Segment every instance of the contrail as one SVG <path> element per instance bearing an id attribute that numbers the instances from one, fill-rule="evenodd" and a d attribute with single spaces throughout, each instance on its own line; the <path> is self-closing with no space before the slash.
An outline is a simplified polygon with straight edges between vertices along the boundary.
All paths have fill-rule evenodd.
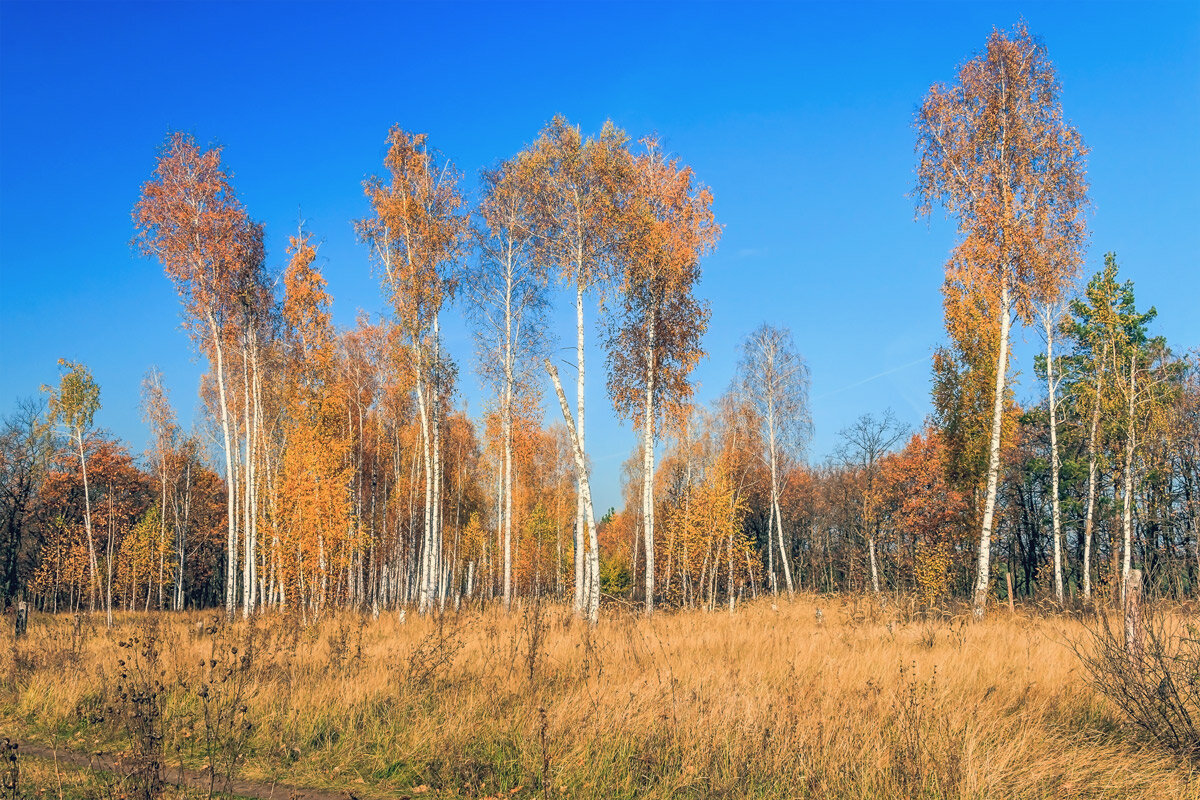
<path id="1" fill-rule="evenodd" d="M 815 400 L 830 396 L 865 384 L 915 365 L 928 361 L 928 355 L 899 366 L 884 371 L 872 376 L 851 384 L 820 394 L 813 398 Z"/>

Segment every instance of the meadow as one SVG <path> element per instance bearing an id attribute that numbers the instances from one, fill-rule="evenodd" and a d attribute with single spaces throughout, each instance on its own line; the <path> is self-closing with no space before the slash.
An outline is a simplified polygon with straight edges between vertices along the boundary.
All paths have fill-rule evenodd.
<path id="1" fill-rule="evenodd" d="M 834 798 L 1200 798 L 1200 776 L 1194 766 L 1142 739 L 1109 701 L 1092 690 L 1072 646 L 1087 645 L 1086 620 L 1036 609 L 994 610 L 984 622 L 970 622 L 969 609 L 920 614 L 906 597 L 813 596 L 745 603 L 734 612 L 694 610 L 644 616 L 613 608 L 593 627 L 575 620 L 567 607 L 525 602 L 511 610 L 465 608 L 435 616 L 338 612 L 316 620 L 275 613 L 227 624 L 219 613 L 126 614 L 106 630 L 102 616 L 36 615 L 20 641 L 7 626 L 0 648 L 0 728 L 26 748 L 42 748 L 43 758 L 22 757 L 22 793 L 31 797 L 136 797 L 161 775 L 168 785 L 181 766 L 212 778 L 214 792 L 231 773 L 250 786 L 270 787 L 276 781 L 328 792 L 329 797 Z M 71 771 L 44 758 L 44 752 L 107 753 L 108 770 Z"/>

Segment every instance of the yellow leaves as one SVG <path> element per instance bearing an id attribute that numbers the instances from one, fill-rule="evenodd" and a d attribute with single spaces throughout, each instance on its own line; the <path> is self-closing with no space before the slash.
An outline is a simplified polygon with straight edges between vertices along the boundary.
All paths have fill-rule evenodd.
<path id="1" fill-rule="evenodd" d="M 669 502 L 665 515 L 666 536 L 656 537 L 656 549 L 662 547 L 664 552 L 655 554 L 655 563 L 664 567 L 670 566 L 672 575 L 665 575 L 662 585 L 665 592 L 683 595 L 689 586 L 696 583 L 707 569 L 728 568 L 729 548 L 733 547 L 733 568 L 737 573 L 745 562 L 744 553 L 752 551 L 752 545 L 742 531 L 742 523 L 747 511 L 747 501 L 736 490 L 724 457 L 719 456 L 695 475 L 692 483 L 683 487 L 681 492 Z M 681 582 L 680 586 L 668 585 L 676 574 Z"/>
<path id="2" fill-rule="evenodd" d="M 87 366 L 60 358 L 58 362 L 60 368 L 65 370 L 57 390 L 47 387 L 42 388 L 50 394 L 49 401 L 50 421 L 63 423 L 73 435 L 81 435 L 85 429 L 90 428 L 95 414 L 100 407 L 100 389 Z"/>
<path id="3" fill-rule="evenodd" d="M 288 254 L 292 256 L 284 275 L 285 294 L 282 315 L 287 328 L 285 337 L 299 351 L 295 354 L 300 365 L 306 366 L 315 361 L 322 361 L 326 366 L 332 355 L 330 351 L 333 335 L 329 310 L 331 299 L 326 291 L 326 280 L 313 266 L 317 250 L 311 245 L 311 234 L 302 233 L 289 239 Z"/>
<path id="4" fill-rule="evenodd" d="M 348 458 L 350 442 L 331 419 L 315 413 L 290 420 L 279 480 L 281 519 L 281 567 L 288 582 L 303 580 L 311 586 L 325 575 L 335 574 L 335 568 L 348 562 L 359 543 L 356 539 L 358 529 L 353 520 L 350 489 L 353 471 Z"/>
<path id="5" fill-rule="evenodd" d="M 447 268 L 460 255 L 466 240 L 467 218 L 462 211 L 463 199 L 458 189 L 459 175 L 451 163 L 442 161 L 437 152 L 428 148 L 426 134 L 410 134 L 395 125 L 388 134 L 389 150 L 384 162 L 391 175 L 390 183 L 385 184 L 377 178 L 368 179 L 364 188 L 376 216 L 356 223 L 358 235 L 372 247 L 372 254 L 384 271 L 383 279 L 398 319 L 410 337 L 421 338 L 445 299 L 455 289 Z"/>

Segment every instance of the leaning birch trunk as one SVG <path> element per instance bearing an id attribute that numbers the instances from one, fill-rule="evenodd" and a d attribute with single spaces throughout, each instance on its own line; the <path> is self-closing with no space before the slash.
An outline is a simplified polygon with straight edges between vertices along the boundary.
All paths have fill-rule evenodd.
<path id="1" fill-rule="evenodd" d="M 794 596 L 795 591 L 788 554 L 783 532 L 781 508 L 779 502 L 779 493 L 777 488 L 774 493 L 775 515 L 777 530 L 777 540 L 780 552 L 780 559 L 783 569 L 789 597 Z"/>
<path id="2" fill-rule="evenodd" d="M 1063 556 L 1059 491 L 1059 478 L 1060 466 L 1057 439 L 1056 410 L 1056 387 L 1054 375 L 1053 346 L 1053 327 L 1054 315 L 1051 308 L 1047 307 L 1044 312 L 1044 320 L 1046 335 L 1046 360 L 1051 461 L 1051 490 L 1055 596 L 1060 607 L 1065 602 L 1063 574 Z"/>
<path id="3" fill-rule="evenodd" d="M 654 518 L 653 495 L 654 455 L 654 419 L 653 396 L 655 385 L 654 354 L 655 340 L 655 325 L 652 319 L 649 326 L 646 354 L 647 377 L 644 402 L 643 459 L 643 522 L 645 561 L 645 610 L 647 614 L 653 613 L 655 576 L 654 569 Z"/>
<path id="4" fill-rule="evenodd" d="M 586 466 L 586 459 L 578 433 L 559 379 L 557 370 L 548 359 L 544 359 L 544 365 L 553 382 L 572 444 L 579 486 L 587 521 L 589 540 L 592 549 L 588 556 L 594 564 L 598 575 L 598 543 L 588 476 Z M 598 622 L 599 598 L 598 584 L 594 584 L 588 593 L 586 615 L 592 623 Z"/>
<path id="5" fill-rule="evenodd" d="M 1084 532 L 1083 595 L 1085 603 L 1090 601 L 1092 592 L 1091 575 L 1091 555 L 1094 524 L 1097 475 L 1098 470 L 1096 448 L 1096 443 L 1100 413 L 1100 394 L 1102 386 L 1103 364 L 1103 353 L 1097 365 L 1095 393 L 1088 443 L 1088 467 L 1089 471 Z"/>
<path id="6" fill-rule="evenodd" d="M 990 549 L 999 475 L 1001 435 L 1003 419 L 1004 393 L 1007 365 L 1007 355 L 1011 318 L 1009 288 L 1006 280 L 1001 287 L 1000 337 L 990 442 L 985 504 L 980 536 L 977 567 L 977 578 L 973 594 L 973 615 L 979 620 L 985 615 L 989 584 L 990 558 Z"/>
<path id="7" fill-rule="evenodd" d="M 1133 455 L 1135 446 L 1134 407 L 1136 354 L 1131 354 L 1130 359 L 1130 367 L 1127 412 L 1127 422 L 1128 428 L 1124 451 L 1123 502 L 1122 524 L 1123 528 L 1122 595 L 1124 601 L 1131 570 L 1132 528 L 1132 489 Z"/>
<path id="8" fill-rule="evenodd" d="M 232 446 L 229 427 L 229 413 L 226 395 L 223 356 L 219 332 L 210 312 L 208 319 L 212 335 L 217 367 L 217 382 L 225 456 L 227 484 L 226 488 L 227 510 L 227 555 L 225 593 L 226 615 L 232 617 L 235 609 L 235 579 L 237 572 L 237 535 L 235 509 L 235 499 L 237 476 L 233 469 Z"/>

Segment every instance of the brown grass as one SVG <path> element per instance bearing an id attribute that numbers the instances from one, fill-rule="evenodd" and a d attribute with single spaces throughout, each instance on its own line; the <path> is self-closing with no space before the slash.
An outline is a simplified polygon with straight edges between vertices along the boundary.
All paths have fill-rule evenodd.
<path id="1" fill-rule="evenodd" d="M 560 607 L 525 606 L 508 615 L 495 610 L 452 613 L 440 620 L 340 614 L 306 627 L 290 615 L 257 620 L 244 717 L 252 723 L 241 775 L 351 791 L 358 796 L 528 797 L 1097 798 L 1200 798 L 1200 777 L 1194 768 L 1143 742 L 1104 699 L 1090 689 L 1067 641 L 1081 637 L 1081 624 L 1069 617 L 993 613 L 984 624 L 945 614 L 931 620 L 859 598 L 805 597 L 792 602 L 746 604 L 735 613 L 668 612 L 649 619 L 613 611 L 592 631 Z M 20 739 L 75 747 L 129 747 L 110 712 L 121 642 L 145 627 L 144 617 L 130 614 L 110 632 L 65 616 L 34 618 L 26 640 L 0 640 L 0 725 Z M 169 764 L 203 765 L 203 709 L 196 693 L 215 646 L 248 646 L 248 626 L 197 634 L 196 621 L 217 619 L 211 614 L 165 615 L 160 659 Z"/>

